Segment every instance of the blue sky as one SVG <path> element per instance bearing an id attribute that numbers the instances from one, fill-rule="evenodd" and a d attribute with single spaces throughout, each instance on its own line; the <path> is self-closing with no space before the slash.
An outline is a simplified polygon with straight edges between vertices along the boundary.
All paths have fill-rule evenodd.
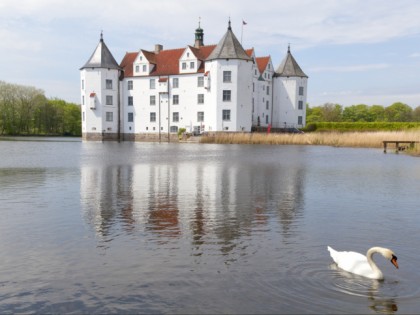
<path id="1" fill-rule="evenodd" d="M 104 40 L 119 63 L 127 51 L 153 50 L 155 44 L 162 44 L 164 49 L 181 48 L 194 43 L 194 34 L 200 16 L 206 44 L 217 44 L 226 31 L 229 17 L 235 34 L 240 40 L 242 31 L 242 19 L 248 23 L 243 28 L 243 48 L 254 48 L 257 56 L 271 56 L 276 69 L 284 57 L 289 43 L 293 55 L 309 78 L 308 89 L 308 102 L 312 107 L 331 102 L 346 106 L 360 104 L 388 106 L 395 102 L 401 101 L 413 107 L 420 106 L 420 0 L 262 0 L 258 1 L 242 0 L 87 0 L 20 0 L 0 0 L 0 80 L 7 82 L 33 86 L 44 90 L 47 97 L 55 97 L 80 104 L 80 88 L 79 69 L 88 59 L 98 43 L 101 30 L 104 34 Z"/>

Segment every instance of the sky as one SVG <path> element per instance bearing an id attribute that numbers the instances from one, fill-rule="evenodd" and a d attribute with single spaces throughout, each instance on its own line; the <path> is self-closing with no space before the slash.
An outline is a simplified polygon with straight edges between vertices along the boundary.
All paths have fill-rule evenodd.
<path id="1" fill-rule="evenodd" d="M 90 57 L 99 42 L 101 30 L 105 42 L 117 61 L 121 61 L 126 52 L 135 52 L 141 49 L 153 50 L 155 44 L 161 44 L 166 49 L 182 48 L 194 44 L 194 34 L 199 22 L 204 32 L 204 44 L 209 45 L 218 43 L 225 33 L 230 19 L 233 31 L 245 49 L 254 48 L 257 57 L 270 55 L 276 70 L 286 54 L 289 43 L 293 55 L 304 72 L 309 76 L 307 101 L 311 107 L 332 103 L 348 106 L 359 104 L 388 106 L 396 102 L 402 102 L 415 108 L 420 105 L 420 2 L 416 0 L 227 0 L 54 0 L 0 0 L 0 81 L 35 87 L 44 91 L 46 96 L 80 104 L 80 69 Z"/>

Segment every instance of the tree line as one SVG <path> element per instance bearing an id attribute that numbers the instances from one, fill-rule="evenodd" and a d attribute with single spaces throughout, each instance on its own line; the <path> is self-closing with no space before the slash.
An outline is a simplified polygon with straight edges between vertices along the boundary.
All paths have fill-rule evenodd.
<path id="1" fill-rule="evenodd" d="M 72 103 L 68 103 L 63 100 L 57 99 L 47 99 L 43 91 L 34 87 L 11 84 L 0 80 L 0 135 L 44 135 L 77 136 L 81 136 L 81 113 L 79 105 Z"/>
<path id="2" fill-rule="evenodd" d="M 414 109 L 408 105 L 400 102 L 397 102 L 387 107 L 379 105 L 374 105 L 370 106 L 363 104 L 355 105 L 344 107 L 338 104 L 331 103 L 327 103 L 321 106 L 311 108 L 307 105 L 306 120 L 307 124 L 322 122 L 420 122 L 420 105 Z"/>

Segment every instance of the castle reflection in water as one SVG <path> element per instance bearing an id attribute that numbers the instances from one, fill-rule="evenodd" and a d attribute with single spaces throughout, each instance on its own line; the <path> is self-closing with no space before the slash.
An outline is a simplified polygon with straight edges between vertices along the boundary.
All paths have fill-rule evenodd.
<path id="1" fill-rule="evenodd" d="M 93 228 L 99 240 L 110 241 L 119 233 L 144 233 L 147 240 L 152 240 L 159 244 L 167 243 L 174 239 L 188 239 L 193 246 L 200 246 L 208 240 L 219 245 L 221 251 L 229 251 L 232 241 L 242 236 L 272 229 L 279 230 L 286 238 L 294 233 L 295 221 L 303 216 L 303 168 L 292 168 L 279 165 L 253 163 L 244 165 L 237 165 L 214 162 L 201 162 L 197 163 L 191 162 L 154 163 L 112 166 L 84 166 L 81 170 L 81 200 L 83 216 L 88 225 Z"/>

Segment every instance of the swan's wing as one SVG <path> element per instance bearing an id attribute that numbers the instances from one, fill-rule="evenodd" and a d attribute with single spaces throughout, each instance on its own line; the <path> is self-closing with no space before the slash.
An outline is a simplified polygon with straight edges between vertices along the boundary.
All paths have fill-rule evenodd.
<path id="1" fill-rule="evenodd" d="M 372 271 L 366 257 L 360 253 L 349 251 L 336 251 L 330 247 L 328 247 L 331 256 L 336 264 L 343 270 L 358 274 L 363 274 L 367 272 Z"/>

